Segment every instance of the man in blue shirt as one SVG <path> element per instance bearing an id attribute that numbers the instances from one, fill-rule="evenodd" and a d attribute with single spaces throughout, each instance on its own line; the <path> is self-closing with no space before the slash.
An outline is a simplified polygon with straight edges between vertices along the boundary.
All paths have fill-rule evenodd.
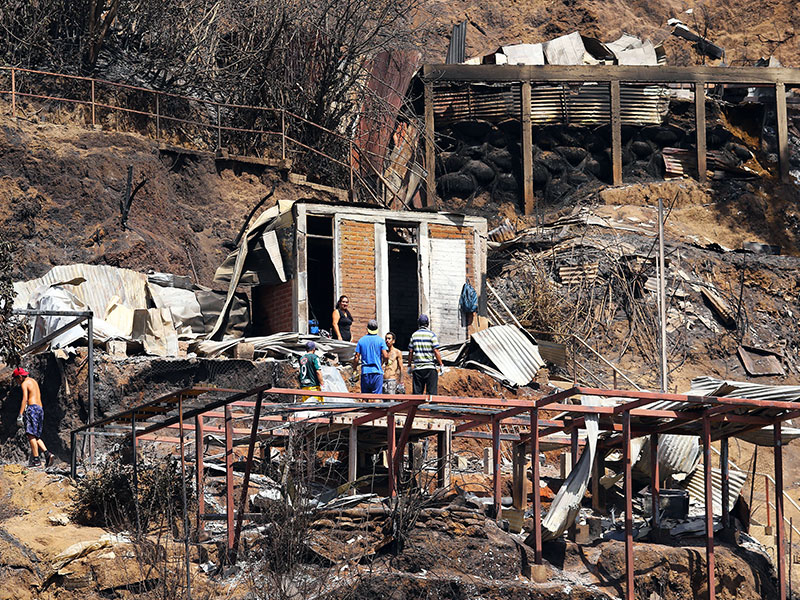
<path id="1" fill-rule="evenodd" d="M 354 366 L 356 370 L 361 362 L 361 393 L 373 393 L 378 394 L 382 393 L 383 379 L 383 361 L 388 358 L 388 348 L 383 338 L 378 335 L 378 325 L 376 319 L 371 319 L 367 325 L 368 334 L 360 338 L 356 347 L 354 361 Z"/>
<path id="2" fill-rule="evenodd" d="M 423 394 L 436 395 L 438 391 L 438 379 L 439 371 L 443 369 L 443 364 L 439 348 L 438 336 L 429 328 L 429 319 L 427 315 L 421 314 L 418 319 L 419 328 L 411 337 L 408 350 L 408 357 L 409 371 L 412 371 L 413 394 Z"/>

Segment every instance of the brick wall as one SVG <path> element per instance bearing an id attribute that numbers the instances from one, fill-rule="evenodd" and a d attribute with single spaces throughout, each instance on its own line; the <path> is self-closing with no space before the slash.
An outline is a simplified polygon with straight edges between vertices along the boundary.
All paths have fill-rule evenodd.
<path id="1" fill-rule="evenodd" d="M 292 287 L 294 281 L 290 280 L 281 284 L 256 286 L 252 288 L 252 315 L 255 335 L 268 335 L 274 333 L 289 331 L 294 331 Z"/>
<path id="2" fill-rule="evenodd" d="M 348 296 L 350 300 L 350 311 L 354 320 L 351 330 L 353 342 L 366 334 L 366 324 L 369 319 L 377 318 L 375 259 L 375 245 L 374 224 L 342 220 L 337 231 L 340 252 L 339 259 L 340 285 L 341 293 Z"/>
<path id="3" fill-rule="evenodd" d="M 433 239 L 461 239 L 465 240 L 466 248 L 466 275 L 473 287 L 477 288 L 475 259 L 474 256 L 474 229 L 462 226 L 451 225 L 429 224 L 429 237 Z"/>

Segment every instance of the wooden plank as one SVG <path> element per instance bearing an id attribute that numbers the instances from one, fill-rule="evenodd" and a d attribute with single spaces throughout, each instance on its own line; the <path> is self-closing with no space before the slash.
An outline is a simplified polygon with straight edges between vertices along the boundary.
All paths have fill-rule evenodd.
<path id="1" fill-rule="evenodd" d="M 612 155 L 613 185 L 622 185 L 622 163 L 621 140 L 621 120 L 620 81 L 610 81 L 610 100 L 611 122 L 612 144 Z"/>
<path id="2" fill-rule="evenodd" d="M 437 433 L 437 488 L 450 488 L 451 482 L 452 438 L 453 434 L 453 424 L 446 426 L 445 431 Z"/>
<path id="3" fill-rule="evenodd" d="M 435 153 L 435 146 L 434 144 L 435 134 L 433 87 L 432 83 L 426 82 L 424 86 L 424 103 L 425 125 L 425 166 L 427 170 L 426 188 L 427 196 L 426 202 L 428 207 L 436 208 Z"/>
<path id="4" fill-rule="evenodd" d="M 614 81 L 656 83 L 696 82 L 762 85 L 773 85 L 779 82 L 790 85 L 800 85 L 800 69 L 785 68 L 731 67 L 724 68 L 705 66 L 684 67 L 670 66 L 587 65 L 564 66 L 556 65 L 456 65 L 428 64 L 423 66 L 423 79 L 430 81 L 470 81 L 503 82 L 531 81 L 535 82 L 600 81 Z"/>
<path id="5" fill-rule="evenodd" d="M 706 136 L 705 101 L 705 82 L 699 82 L 695 84 L 695 110 L 696 132 L 696 145 L 697 161 L 698 181 L 705 182 L 707 178 Z"/>
<path id="6" fill-rule="evenodd" d="M 535 203 L 533 185 L 533 150 L 531 116 L 531 85 L 530 81 L 522 81 L 522 88 L 521 101 L 522 135 L 523 171 L 524 207 L 524 214 L 529 215 L 533 213 Z"/>
<path id="7" fill-rule="evenodd" d="M 781 181 L 785 183 L 790 183 L 790 178 L 789 174 L 790 168 L 789 159 L 787 109 L 786 102 L 786 93 L 784 81 L 778 81 L 775 85 L 776 106 L 778 151 L 779 159 L 779 172 Z"/>

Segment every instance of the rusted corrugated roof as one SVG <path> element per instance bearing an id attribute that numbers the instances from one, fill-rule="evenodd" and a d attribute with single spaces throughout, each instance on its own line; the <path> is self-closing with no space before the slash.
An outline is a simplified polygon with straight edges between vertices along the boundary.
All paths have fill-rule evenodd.
<path id="1" fill-rule="evenodd" d="M 545 365 L 536 346 L 526 334 L 516 327 L 509 325 L 502 325 L 487 328 L 472 334 L 472 339 L 492 362 L 505 378 L 516 385 L 523 386 L 531 382 L 535 377 L 539 369 Z"/>

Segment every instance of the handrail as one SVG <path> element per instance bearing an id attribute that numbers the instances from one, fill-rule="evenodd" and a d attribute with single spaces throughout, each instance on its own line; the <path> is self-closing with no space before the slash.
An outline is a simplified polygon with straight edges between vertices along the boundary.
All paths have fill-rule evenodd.
<path id="1" fill-rule="evenodd" d="M 354 178 L 353 149 L 357 151 L 360 165 L 366 163 L 385 187 L 386 183 L 371 163 L 370 156 L 403 168 L 411 168 L 406 164 L 353 144 L 354 140 L 284 108 L 228 103 L 153 89 L 91 77 L 9 66 L 0 66 L 0 72 L 11 72 L 11 89 L 0 89 L 0 94 L 11 94 L 12 116 L 16 116 L 16 98 L 21 97 L 91 106 L 92 125 L 96 124 L 95 110 L 99 108 L 156 119 L 156 140 L 161 139 L 161 120 L 199 127 L 217 132 L 217 149 L 221 146 L 221 132 L 250 134 L 281 137 L 281 157 L 286 158 L 286 143 L 290 142 L 299 147 L 350 171 L 350 192 L 354 193 L 353 186 L 356 180 L 364 184 L 364 189 L 369 189 L 360 173 Z M 19 90 L 19 83 L 16 79 L 18 72 L 91 83 L 91 99 L 71 98 L 55 95 L 38 94 Z M 286 116 L 328 135 L 349 147 L 349 159 L 346 163 L 321 150 L 302 143 L 289 135 Z M 223 109 L 269 112 L 280 116 L 281 131 L 263 130 L 221 124 L 221 114 Z M 141 110 L 127 106 L 110 104 L 96 98 L 96 85 L 145 93 L 153 96 L 155 100 L 155 110 Z M 173 98 L 215 108 L 218 122 L 206 122 L 182 118 L 163 113 L 163 105 L 160 109 L 159 98 Z M 392 188 L 388 192 L 405 204 Z"/>

